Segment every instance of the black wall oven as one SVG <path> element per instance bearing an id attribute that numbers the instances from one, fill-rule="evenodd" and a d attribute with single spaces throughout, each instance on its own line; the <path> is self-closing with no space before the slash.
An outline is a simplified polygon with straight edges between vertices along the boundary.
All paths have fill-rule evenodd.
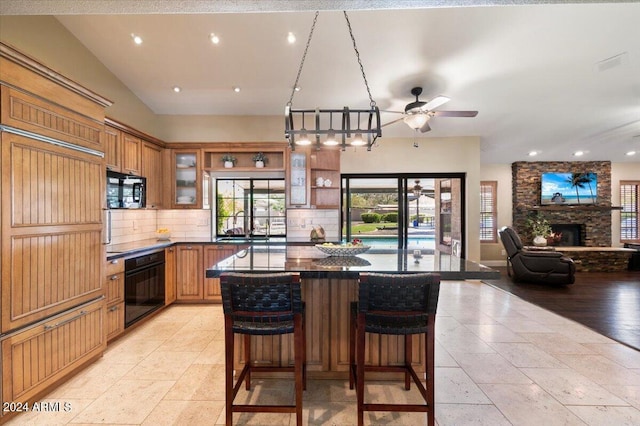
<path id="1" fill-rule="evenodd" d="M 163 250 L 159 252 L 145 255 L 125 260 L 125 328 L 128 327 L 152 312 L 164 306 L 165 298 L 165 255 Z"/>

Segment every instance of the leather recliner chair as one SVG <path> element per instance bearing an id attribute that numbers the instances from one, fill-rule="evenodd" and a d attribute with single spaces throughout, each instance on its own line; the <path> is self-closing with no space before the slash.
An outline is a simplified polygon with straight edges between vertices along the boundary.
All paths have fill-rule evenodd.
<path id="1" fill-rule="evenodd" d="M 567 284 L 573 284 L 575 280 L 575 265 L 572 259 L 565 256 L 560 252 L 552 251 L 528 249 L 523 245 L 521 240 L 517 233 L 510 227 L 504 227 L 498 231 L 507 254 L 507 264 L 508 274 L 516 281 L 566 285 Z M 511 267 L 513 270 L 513 277 L 511 272 Z"/>

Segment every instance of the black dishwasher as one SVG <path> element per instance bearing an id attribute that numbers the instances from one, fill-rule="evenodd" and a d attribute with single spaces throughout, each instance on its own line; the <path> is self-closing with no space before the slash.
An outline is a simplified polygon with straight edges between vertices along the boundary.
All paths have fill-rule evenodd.
<path id="1" fill-rule="evenodd" d="M 165 255 L 163 250 L 159 252 L 153 253 L 125 260 L 125 328 L 129 326 L 154 311 L 164 306 L 165 296 Z"/>

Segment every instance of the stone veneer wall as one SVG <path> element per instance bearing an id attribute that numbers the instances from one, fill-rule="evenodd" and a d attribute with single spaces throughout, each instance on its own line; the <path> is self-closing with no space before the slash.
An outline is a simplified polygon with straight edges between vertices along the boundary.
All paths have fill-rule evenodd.
<path id="1" fill-rule="evenodd" d="M 513 227 L 521 237 L 524 244 L 532 244 L 533 237 L 527 225 L 527 218 L 537 215 L 543 215 L 551 224 L 582 224 L 582 245 L 589 247 L 607 247 L 612 245 L 611 226 L 611 163 L 607 161 L 592 161 L 588 162 L 516 162 L 512 164 L 513 191 L 512 195 L 513 209 Z M 590 172 L 597 174 L 597 205 L 567 206 L 560 205 L 540 206 L 541 192 L 541 176 L 543 172 L 579 173 Z"/>

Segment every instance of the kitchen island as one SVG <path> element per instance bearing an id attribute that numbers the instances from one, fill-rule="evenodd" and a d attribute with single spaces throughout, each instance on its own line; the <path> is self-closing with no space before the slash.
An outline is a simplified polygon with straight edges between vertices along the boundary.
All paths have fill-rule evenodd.
<path id="1" fill-rule="evenodd" d="M 468 260 L 435 251 L 416 259 L 412 250 L 372 249 L 357 256 L 347 257 L 328 257 L 312 245 L 253 245 L 215 264 L 207 266 L 206 277 L 214 278 L 225 272 L 295 272 L 300 274 L 303 299 L 307 305 L 305 314 L 307 369 L 310 378 L 347 378 L 349 358 L 349 303 L 357 299 L 357 279 L 362 272 L 398 273 L 439 273 L 442 280 L 487 279 L 499 279 L 499 272 Z M 280 336 L 253 336 L 252 359 L 263 365 L 293 365 L 293 335 Z M 382 363 L 401 364 L 404 358 L 403 341 L 399 336 L 367 335 L 366 361 L 377 366 Z M 417 371 L 424 371 L 425 361 L 424 338 L 414 337 L 413 358 Z M 235 360 L 238 369 L 243 361 L 243 350 L 242 339 L 237 338 Z"/>

